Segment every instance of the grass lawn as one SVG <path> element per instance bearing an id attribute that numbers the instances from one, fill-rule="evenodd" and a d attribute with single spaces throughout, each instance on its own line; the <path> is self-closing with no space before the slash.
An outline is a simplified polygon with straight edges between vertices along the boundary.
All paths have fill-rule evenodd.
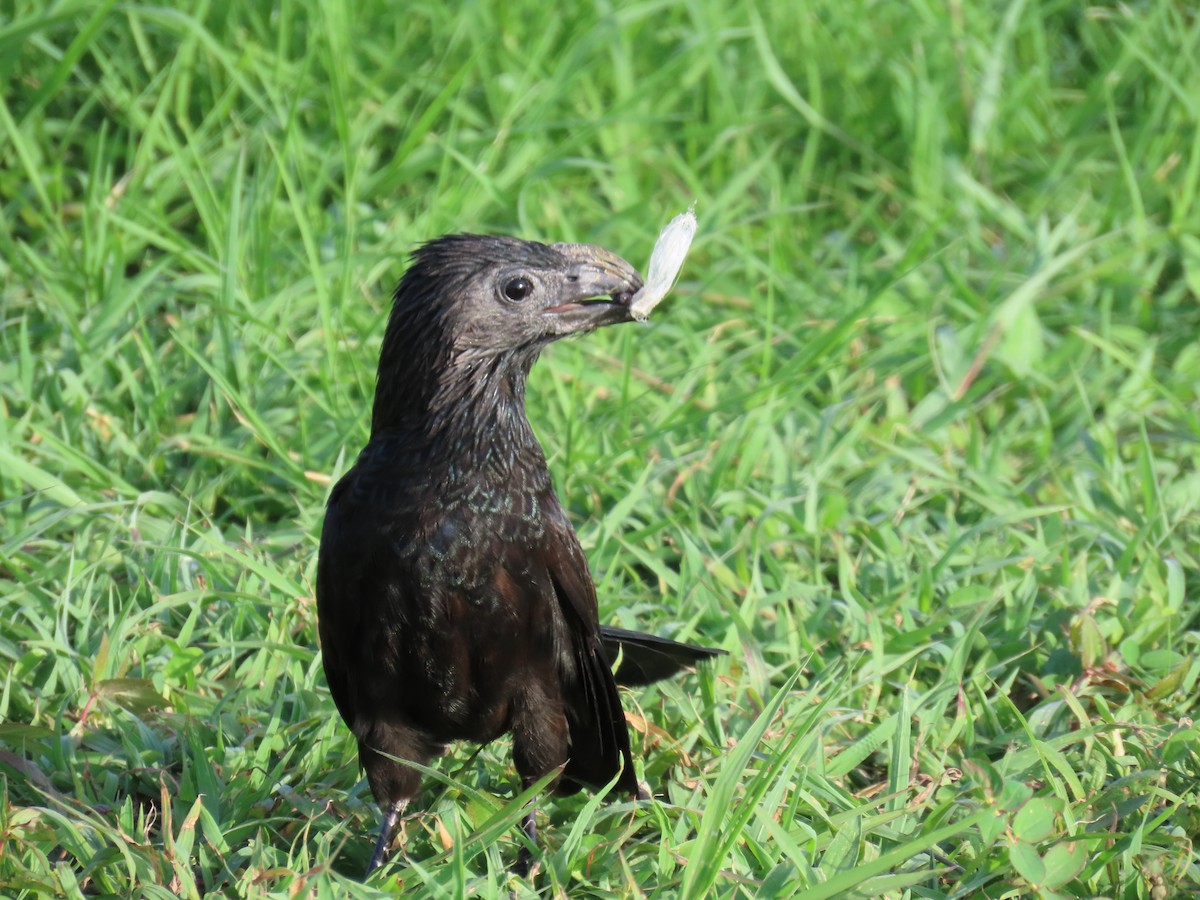
<path id="1" fill-rule="evenodd" d="M 1200 676 L 1200 17 L 1181 0 L 1085 5 L 1057 0 L 972 0 L 593 3 L 105 2 L 11 0 L 0 8 L 0 887 L 3 897 L 497 896 L 615 897 L 1164 898 L 1200 890 L 1200 727 L 1192 723 Z M 581 796 L 541 803 L 541 873 L 533 883 L 508 875 L 521 845 L 508 744 L 459 748 L 431 769 L 392 863 L 358 886 L 378 816 L 321 673 L 313 594 L 317 540 L 326 493 L 363 445 L 389 293 L 417 242 L 456 229 L 602 244 L 643 267 L 659 228 L 695 199 L 701 227 L 678 288 L 644 325 L 614 328 L 549 349 L 529 382 L 529 413 L 596 576 L 603 621 L 727 649 L 716 666 L 624 696 L 649 802 Z"/>

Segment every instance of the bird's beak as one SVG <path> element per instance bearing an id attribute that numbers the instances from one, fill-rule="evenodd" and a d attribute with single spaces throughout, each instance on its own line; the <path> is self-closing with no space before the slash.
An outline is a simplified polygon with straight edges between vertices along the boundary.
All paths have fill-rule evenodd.
<path id="1" fill-rule="evenodd" d="M 629 305 L 631 296 L 643 286 L 643 279 L 627 261 L 603 248 L 591 245 L 559 243 L 552 247 L 571 261 L 566 287 L 558 304 L 545 310 L 553 332 L 560 336 L 587 331 L 606 325 L 632 320 Z"/>

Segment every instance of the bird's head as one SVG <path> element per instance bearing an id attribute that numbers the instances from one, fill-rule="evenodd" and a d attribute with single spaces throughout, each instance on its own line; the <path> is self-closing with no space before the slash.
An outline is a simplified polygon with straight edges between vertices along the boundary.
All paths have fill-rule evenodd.
<path id="1" fill-rule="evenodd" d="M 419 398 L 421 374 L 429 387 L 442 393 L 455 381 L 481 388 L 496 378 L 516 378 L 522 390 L 524 376 L 542 348 L 553 340 L 630 320 L 629 298 L 644 284 L 640 275 L 627 261 L 605 249 L 587 244 L 546 244 L 507 237 L 459 234 L 434 239 L 418 249 L 398 286 L 381 354 L 376 409 L 378 423 L 381 397 L 394 405 L 393 389 L 403 380 L 411 400 L 433 402 L 433 397 Z"/>
<path id="2" fill-rule="evenodd" d="M 424 318 L 437 318 L 443 326 L 445 336 L 457 350 L 508 353 L 602 326 L 630 320 L 629 298 L 644 282 L 630 263 L 602 248 L 585 244 L 546 244 L 506 237 L 460 234 L 442 237 L 425 244 L 416 253 L 396 292 L 396 312 L 411 323 Z"/>

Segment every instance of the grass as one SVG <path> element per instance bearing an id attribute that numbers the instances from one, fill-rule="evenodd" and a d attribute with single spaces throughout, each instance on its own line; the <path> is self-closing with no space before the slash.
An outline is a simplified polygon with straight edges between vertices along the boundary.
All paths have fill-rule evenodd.
<path id="1" fill-rule="evenodd" d="M 15 0 L 0 10 L 0 775 L 0 880 L 6 896 L 517 895 L 735 897 L 1167 897 L 1200 889 L 1200 734 L 1196 725 L 1200 383 L 1200 19 L 1176 0 L 1084 7 L 1063 0 L 734 4 L 698 0 L 620 5 L 230 2 L 160 5 Z M 543 804 L 541 874 L 533 884 L 512 879 L 521 807 L 505 742 L 438 761 L 408 819 L 400 861 L 356 888 L 377 816 L 320 673 L 312 582 L 324 498 L 363 442 L 388 293 L 416 242 L 453 229 L 601 243 L 642 265 L 660 225 L 695 199 L 702 226 L 679 288 L 650 321 L 552 348 L 533 373 L 528 410 L 596 574 L 603 620 L 724 647 L 731 656 L 687 678 L 625 695 L 639 760 L 656 800 L 603 802 L 592 794 Z"/>

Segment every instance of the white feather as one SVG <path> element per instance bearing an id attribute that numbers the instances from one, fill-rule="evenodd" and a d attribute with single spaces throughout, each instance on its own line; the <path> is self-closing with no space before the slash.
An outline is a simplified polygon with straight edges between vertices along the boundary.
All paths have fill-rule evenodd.
<path id="1" fill-rule="evenodd" d="M 635 320 L 644 321 L 656 305 L 662 300 L 672 287 L 686 257 L 697 228 L 694 205 L 685 212 L 674 217 L 663 230 L 656 241 L 648 266 L 646 284 L 631 298 L 630 310 Z"/>

